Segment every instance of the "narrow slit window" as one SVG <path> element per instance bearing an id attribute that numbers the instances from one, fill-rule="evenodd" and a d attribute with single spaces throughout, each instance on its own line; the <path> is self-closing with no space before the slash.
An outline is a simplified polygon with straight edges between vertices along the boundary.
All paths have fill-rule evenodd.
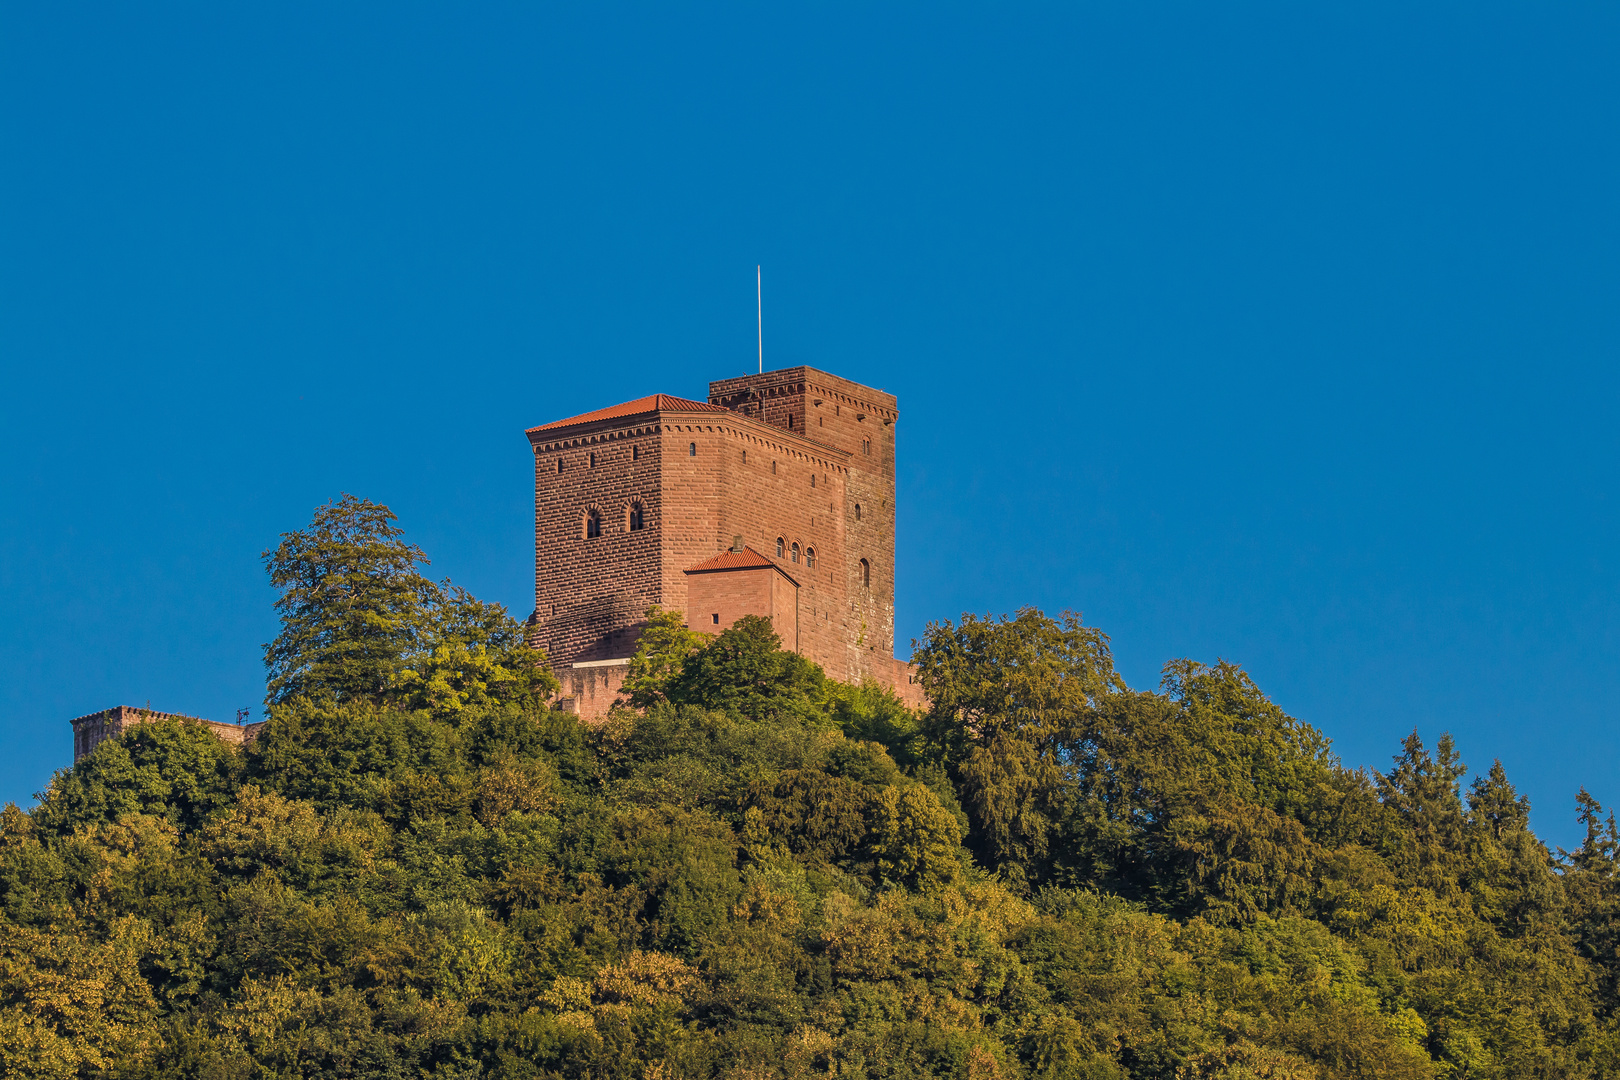
<path id="1" fill-rule="evenodd" d="M 870 588 L 871 576 L 871 568 L 868 560 L 862 559 L 859 563 L 862 587 Z"/>
<path id="2" fill-rule="evenodd" d="M 860 504 L 854 504 L 854 517 L 856 521 L 861 520 L 862 512 Z"/>
<path id="3" fill-rule="evenodd" d="M 559 475 L 563 472 L 564 468 L 563 458 L 559 456 L 556 463 L 556 470 Z"/>
<path id="4" fill-rule="evenodd" d="M 812 473 L 811 476 L 811 482 L 810 486 L 815 489 L 816 485 L 816 475 Z"/>
<path id="5" fill-rule="evenodd" d="M 640 446 L 632 446 L 632 461 L 639 461 L 639 454 Z"/>
<path id="6" fill-rule="evenodd" d="M 597 465 L 597 456 L 595 452 L 590 452 L 589 459 L 590 467 L 594 469 Z"/>
<path id="7" fill-rule="evenodd" d="M 696 444 L 693 442 L 689 444 L 689 457 L 695 457 L 697 452 Z"/>

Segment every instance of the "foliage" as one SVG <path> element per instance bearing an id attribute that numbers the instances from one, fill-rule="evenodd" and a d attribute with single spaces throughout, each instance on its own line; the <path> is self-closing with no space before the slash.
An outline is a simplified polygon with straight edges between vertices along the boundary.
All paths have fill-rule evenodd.
<path id="1" fill-rule="evenodd" d="M 637 644 L 637 650 L 631 659 L 621 691 L 632 707 L 643 708 L 668 701 L 668 686 L 678 677 L 687 658 L 710 642 L 708 635 L 688 629 L 683 613 L 654 606 L 647 611 L 647 620 Z"/>
<path id="2" fill-rule="evenodd" d="M 1100 632 L 1037 612 L 932 625 L 916 657 L 933 706 L 917 716 L 879 686 L 841 686 L 781 647 L 762 619 L 701 638 L 654 612 L 626 707 L 594 729 L 545 706 L 506 614 L 458 592 L 407 588 L 409 638 L 383 667 L 338 691 L 354 651 L 303 666 L 309 692 L 278 692 L 260 736 L 240 750 L 176 720 L 138 726 L 58 775 L 35 809 L 0 812 L 0 1072 L 17 1077 L 644 1077 L 1415 1078 L 1614 1077 L 1620 1074 L 1620 828 L 1584 790 L 1576 800 L 1587 838 L 1575 853 L 1548 852 L 1499 762 L 1470 783 L 1450 740 L 1407 739 L 1384 774 L 1344 770 L 1319 732 L 1284 713 L 1234 664 L 1169 663 L 1156 691 L 1131 691 L 1115 676 Z M 427 643 L 466 654 L 443 669 L 428 665 Z"/>
<path id="3" fill-rule="evenodd" d="M 479 601 L 448 581 L 433 583 L 416 568 L 428 562 L 422 550 L 404 541 L 394 514 L 386 507 L 345 493 L 337 501 L 318 508 L 308 529 L 283 534 L 277 547 L 262 553 L 273 585 L 281 594 L 275 603 L 283 629 L 264 649 L 269 676 L 266 703 L 271 706 L 301 699 L 328 697 L 337 702 L 385 703 L 449 713 L 494 702 L 547 698 L 558 686 L 539 653 L 527 646 L 522 630 L 501 605 Z"/>
<path id="4" fill-rule="evenodd" d="M 329 695 L 339 700 L 378 700 L 393 681 L 423 622 L 433 586 L 416 568 L 428 561 L 420 548 L 404 542 L 394 514 L 388 508 L 345 493 L 337 501 L 318 508 L 308 529 L 283 534 L 277 547 L 262 553 L 273 587 L 281 592 L 275 604 L 283 626 L 276 639 L 264 647 L 269 677 L 266 704 L 276 704 L 298 697 Z"/>

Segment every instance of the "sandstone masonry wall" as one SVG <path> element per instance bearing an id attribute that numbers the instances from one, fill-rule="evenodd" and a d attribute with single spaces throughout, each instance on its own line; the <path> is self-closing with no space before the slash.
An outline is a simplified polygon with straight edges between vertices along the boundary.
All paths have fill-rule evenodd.
<path id="1" fill-rule="evenodd" d="M 126 730 L 141 724 L 168 719 L 204 726 L 222 740 L 233 745 L 241 745 L 252 740 L 265 722 L 243 725 L 211 721 L 189 716 L 154 711 L 149 709 L 126 706 L 116 706 L 70 720 L 74 735 L 74 759 L 75 763 L 104 741 L 117 738 Z"/>
<path id="2" fill-rule="evenodd" d="M 842 681 L 876 678 L 908 694 L 909 668 L 894 662 L 894 425 L 899 413 L 894 396 L 803 366 L 712 383 L 707 404 L 659 395 L 529 431 L 535 458 L 536 609 L 531 619 L 531 640 L 544 649 L 581 715 L 599 715 L 612 700 L 605 688 L 615 678 L 594 664 L 631 656 L 649 605 L 685 612 L 692 628 L 713 632 L 718 612 L 770 614 L 783 641 Z M 739 581 L 695 583 L 688 570 L 732 546 L 738 538 L 794 580 L 791 628 L 786 597 Z M 640 506 L 642 529 L 631 529 L 632 508 Z M 600 523 L 600 535 L 590 535 L 592 513 Z"/>

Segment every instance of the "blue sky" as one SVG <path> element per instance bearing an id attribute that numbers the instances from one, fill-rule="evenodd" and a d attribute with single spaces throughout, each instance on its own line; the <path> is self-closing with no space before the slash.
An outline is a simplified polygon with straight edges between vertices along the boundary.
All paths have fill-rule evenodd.
<path id="1" fill-rule="evenodd" d="M 525 617 L 532 606 L 528 426 L 658 390 L 689 396 L 754 366 L 754 265 L 763 262 L 766 366 L 810 364 L 895 392 L 900 399 L 899 636 L 960 613 L 1075 608 L 1110 634 L 1126 680 L 1147 688 L 1170 657 L 1240 662 L 1285 709 L 1327 731 L 1347 764 L 1385 767 L 1404 734 L 1452 732 L 1475 771 L 1501 758 L 1550 842 L 1573 846 L 1576 787 L 1620 803 L 1620 540 L 1616 355 L 1620 342 L 1620 17 L 1612 5 L 996 5 L 153 5 L 5 5 L 0 40 L 0 798 L 26 803 L 72 755 L 68 718 L 120 702 L 225 719 L 263 699 L 262 646 L 277 630 L 259 553 L 342 490 L 390 504 L 440 573 Z"/>

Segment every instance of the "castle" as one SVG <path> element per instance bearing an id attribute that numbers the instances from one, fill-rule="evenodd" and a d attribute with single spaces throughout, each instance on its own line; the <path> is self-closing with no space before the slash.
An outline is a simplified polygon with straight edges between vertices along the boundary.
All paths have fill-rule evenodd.
<path id="1" fill-rule="evenodd" d="M 842 681 L 876 679 L 915 705 L 921 700 L 908 665 L 894 659 L 895 449 L 896 397 L 806 366 L 710 382 L 707 402 L 657 394 L 528 429 L 535 468 L 535 609 L 529 620 L 530 641 L 545 651 L 563 685 L 564 705 L 588 719 L 600 718 L 615 700 L 650 606 L 682 612 L 691 629 L 717 634 L 745 614 L 769 617 L 782 642 Z"/>
<path id="2" fill-rule="evenodd" d="M 915 707 L 923 701 L 908 664 L 894 658 L 895 478 L 896 397 L 834 375 L 803 366 L 710 382 L 707 402 L 656 394 L 528 429 L 535 470 L 535 608 L 527 623 L 530 643 L 544 650 L 562 685 L 562 706 L 588 720 L 601 719 L 616 699 L 651 606 L 682 612 L 691 629 L 717 634 L 746 614 L 768 617 L 783 643 L 843 681 L 877 680 Z M 169 715 L 120 706 L 73 720 L 75 761 L 129 726 Z M 261 726 L 199 721 L 233 744 L 251 739 Z"/>

